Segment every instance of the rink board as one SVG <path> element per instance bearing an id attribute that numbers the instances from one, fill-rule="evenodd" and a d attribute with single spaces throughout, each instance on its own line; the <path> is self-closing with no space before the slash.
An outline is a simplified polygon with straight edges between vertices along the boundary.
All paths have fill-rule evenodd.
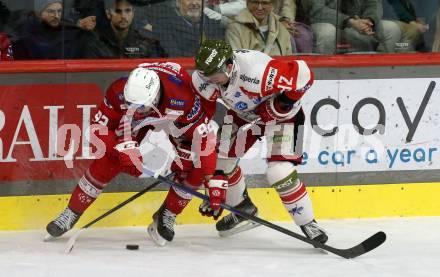
<path id="1" fill-rule="evenodd" d="M 307 188 L 311 195 L 317 219 L 363 218 L 416 216 L 434 216 L 440 214 L 440 202 L 437 197 L 440 193 L 440 183 L 409 183 L 401 184 L 313 187 Z M 67 205 L 69 195 L 41 195 L 33 196 L 2 197 L 0 203 L 0 230 L 16 230 L 41 229 Z M 148 193 L 96 224 L 100 227 L 131 226 L 145 226 L 150 223 L 152 215 L 161 204 L 166 195 L 166 190 Z M 254 188 L 249 190 L 252 198 L 259 208 L 261 217 L 271 221 L 286 221 L 291 218 L 282 205 L 275 190 L 268 188 Z M 135 193 L 103 193 L 82 218 L 76 226 L 82 226 L 107 211 Z M 204 218 L 198 214 L 199 199 L 194 199 L 177 220 L 177 224 L 198 224 L 203 223 L 210 224 L 215 223 L 210 219 Z"/>

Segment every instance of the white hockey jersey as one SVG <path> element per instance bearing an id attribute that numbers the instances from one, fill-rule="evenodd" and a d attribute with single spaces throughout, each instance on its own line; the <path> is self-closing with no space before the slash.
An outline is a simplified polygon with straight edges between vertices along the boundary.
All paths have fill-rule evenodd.
<path id="1" fill-rule="evenodd" d="M 192 75 L 192 82 L 195 89 L 200 95 L 209 101 L 215 101 L 219 98 L 231 109 L 235 111 L 240 117 L 248 121 L 252 121 L 258 117 L 254 112 L 255 109 L 259 104 L 281 92 L 285 93 L 291 100 L 299 100 L 313 83 L 313 74 L 305 62 L 301 60 L 282 61 L 273 59 L 269 56 L 261 52 L 252 50 L 234 50 L 235 60 L 234 64 L 227 87 L 219 85 L 208 83 L 204 77 L 198 71 L 194 71 Z"/>

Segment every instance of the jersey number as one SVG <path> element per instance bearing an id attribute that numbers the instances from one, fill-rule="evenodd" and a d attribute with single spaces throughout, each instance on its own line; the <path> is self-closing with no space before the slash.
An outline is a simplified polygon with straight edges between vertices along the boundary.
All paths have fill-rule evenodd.
<path id="1" fill-rule="evenodd" d="M 97 123 L 98 123 L 104 126 L 108 126 L 107 125 L 109 121 L 108 117 L 105 115 L 100 111 L 98 111 L 95 115 L 94 121 Z"/>
<path id="2" fill-rule="evenodd" d="M 293 90 L 293 77 L 292 77 L 289 79 L 281 75 L 280 75 L 277 86 L 278 86 L 279 89 L 286 90 L 288 91 Z"/>

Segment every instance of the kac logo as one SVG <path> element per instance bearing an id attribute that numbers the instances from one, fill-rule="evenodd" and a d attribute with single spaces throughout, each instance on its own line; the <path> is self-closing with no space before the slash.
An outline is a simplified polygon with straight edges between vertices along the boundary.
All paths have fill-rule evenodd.
<path id="1" fill-rule="evenodd" d="M 243 110 L 247 109 L 248 106 L 247 103 L 241 101 L 235 104 L 235 108 L 238 110 Z"/>
<path id="2" fill-rule="evenodd" d="M 258 98 L 253 99 L 253 103 L 256 105 L 259 105 L 262 101 L 261 97 L 256 97 Z"/>
<path id="3" fill-rule="evenodd" d="M 296 204 L 295 207 L 289 210 L 289 214 L 290 213 L 293 215 L 297 214 L 300 215 L 303 213 L 301 212 L 305 209 L 301 206 L 302 207 L 298 207 Z"/>
<path id="4" fill-rule="evenodd" d="M 201 84 L 198 88 L 199 92 L 203 92 L 207 87 L 209 84 L 208 82 L 205 82 Z"/>

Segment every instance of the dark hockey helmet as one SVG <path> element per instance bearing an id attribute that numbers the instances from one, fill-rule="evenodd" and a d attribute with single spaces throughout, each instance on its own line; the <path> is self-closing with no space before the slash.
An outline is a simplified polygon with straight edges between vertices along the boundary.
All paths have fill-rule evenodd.
<path id="1" fill-rule="evenodd" d="M 196 63 L 196 69 L 200 71 L 203 75 L 208 76 L 225 69 L 226 62 L 233 58 L 233 54 L 232 47 L 228 43 L 223 40 L 206 40 L 202 42 L 202 43 L 198 52 L 196 56 L 195 65 Z"/>

